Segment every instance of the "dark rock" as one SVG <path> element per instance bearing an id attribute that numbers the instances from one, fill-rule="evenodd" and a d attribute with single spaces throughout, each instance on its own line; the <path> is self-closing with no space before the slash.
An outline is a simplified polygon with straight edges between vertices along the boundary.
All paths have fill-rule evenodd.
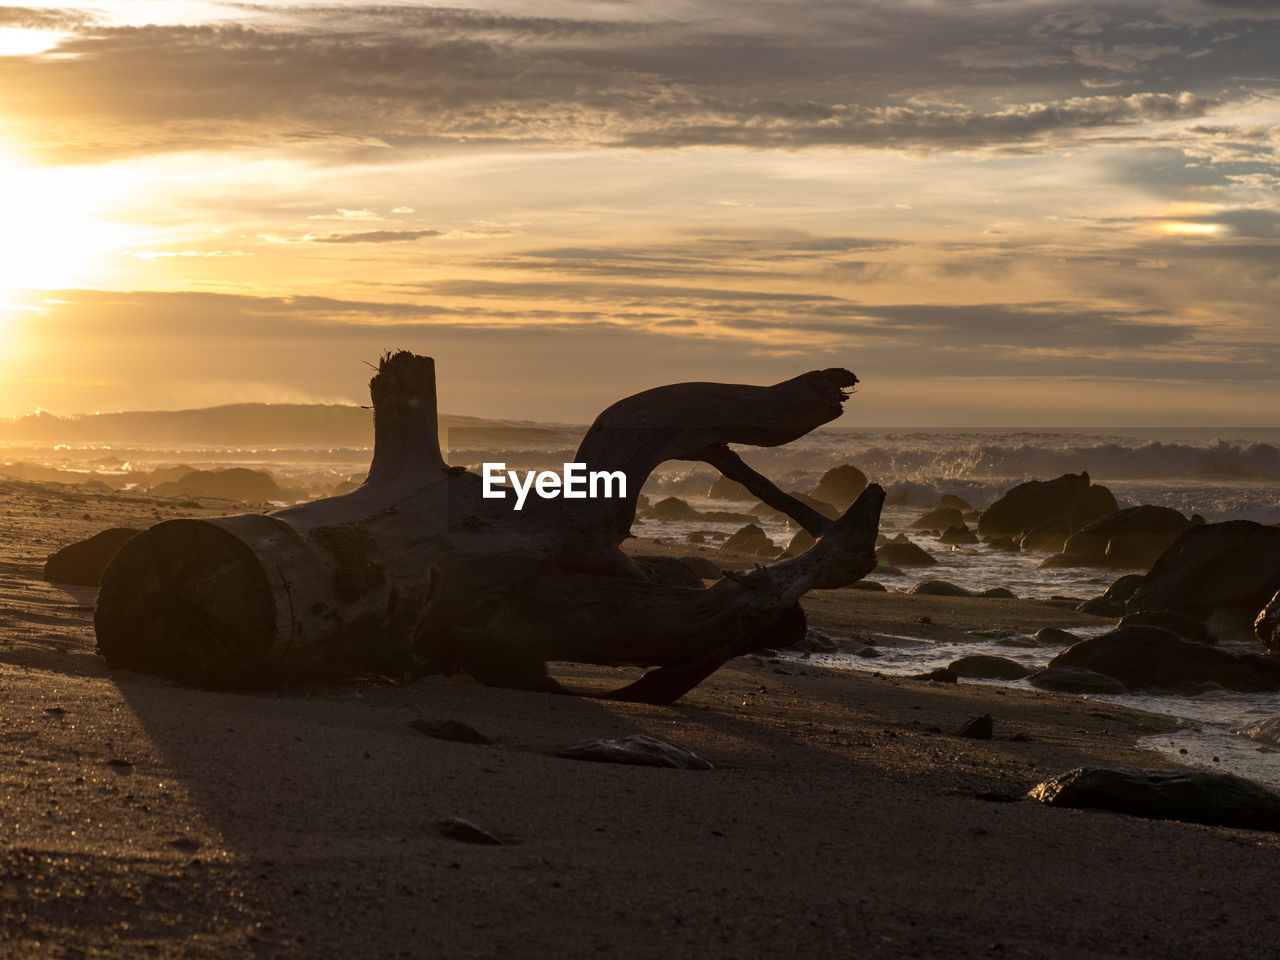
<path id="1" fill-rule="evenodd" d="M 924 580 L 913 585 L 907 592 L 913 595 L 943 596 L 950 597 L 973 597 L 973 592 L 957 585 L 941 580 Z"/>
<path id="2" fill-rule="evenodd" d="M 1125 694 L 1129 689 L 1117 679 L 1084 668 L 1051 665 L 1047 668 L 1031 675 L 1028 681 L 1033 685 L 1043 689 L 1062 692 L 1104 694 Z"/>
<path id="3" fill-rule="evenodd" d="M 1075 532 L 1094 520 L 1117 511 L 1119 507 L 1115 497 L 1108 488 L 1094 483 L 1079 497 L 1070 503 L 1065 516 L 1069 529 Z"/>
<path id="4" fill-rule="evenodd" d="M 788 648 L 811 653 L 834 653 L 840 649 L 840 644 L 832 638 L 815 630 L 808 630 L 802 639 Z"/>
<path id="5" fill-rule="evenodd" d="M 853 655 L 861 658 L 877 658 L 883 655 L 882 651 L 871 645 L 867 645 L 853 652 Z"/>
<path id="6" fill-rule="evenodd" d="M 1053 519 L 1037 525 L 1024 532 L 1019 541 L 1020 549 L 1024 551 L 1059 553 L 1070 533 L 1068 522 L 1064 519 Z"/>
<path id="7" fill-rule="evenodd" d="M 1087 566 L 1099 566 L 1105 564 L 1105 557 L 1100 562 L 1065 553 L 1051 555 L 1037 565 L 1039 569 L 1071 568 Z"/>
<path id="8" fill-rule="evenodd" d="M 1237 655 L 1202 644 L 1180 639 L 1165 630 L 1148 626 L 1126 626 L 1101 636 L 1084 640 L 1061 652 L 1050 662 L 1049 667 L 1079 667 L 1114 677 L 1133 690 L 1175 689 L 1185 684 L 1216 683 L 1227 689 L 1251 692 L 1280 690 L 1280 660 L 1257 655 Z"/>
<path id="9" fill-rule="evenodd" d="M 782 558 L 795 557 L 816 545 L 817 541 L 808 531 L 801 529 L 796 532 L 781 555 Z"/>
<path id="10" fill-rule="evenodd" d="M 812 496 L 831 504 L 842 512 L 848 508 L 867 486 L 867 478 L 859 469 L 844 463 L 825 472 L 812 492 Z"/>
<path id="11" fill-rule="evenodd" d="M 876 550 L 876 557 L 878 562 L 883 565 L 900 566 L 922 566 L 935 565 L 937 560 L 916 544 L 909 542 L 896 542 L 892 541 Z"/>
<path id="12" fill-rule="evenodd" d="M 997 587 L 984 590 L 977 594 L 978 597 L 992 599 L 1017 599 L 1017 596 L 1011 591 L 1003 587 Z"/>
<path id="13" fill-rule="evenodd" d="M 1083 601 L 1074 607 L 1077 611 L 1101 617 L 1113 618 L 1122 615 L 1124 608 L 1123 603 L 1100 596 Z"/>
<path id="14" fill-rule="evenodd" d="M 1055 646 L 1064 647 L 1073 645 L 1081 639 L 1068 631 L 1052 627 L 1046 627 L 1038 630 L 1035 635 L 1035 639 L 1038 645 L 1045 646 Z"/>
<path id="15" fill-rule="evenodd" d="M 432 738 L 462 743 L 493 745 L 488 737 L 466 724 L 450 719 L 419 718 L 411 721 L 409 725 L 414 729 Z"/>
<path id="16" fill-rule="evenodd" d="M 679 586 L 702 589 L 703 585 L 701 575 L 682 559 L 665 556 L 655 556 L 635 555 L 632 559 L 645 574 L 648 581 L 671 586 Z"/>
<path id="17" fill-rule="evenodd" d="M 958 683 L 959 676 L 953 671 L 948 668 L 936 668 L 927 673 L 908 676 L 909 679 L 933 682 L 950 683 Z"/>
<path id="18" fill-rule="evenodd" d="M 1102 595 L 1103 598 L 1120 601 L 1122 603 L 1126 602 L 1141 585 L 1145 578 L 1145 574 L 1126 574 L 1116 579 Z"/>
<path id="19" fill-rule="evenodd" d="M 1142 505 L 1120 510 L 1095 519 L 1071 534 L 1063 548 L 1064 555 L 1078 558 L 1085 563 L 1147 569 L 1192 524 L 1177 510 L 1159 506 Z"/>
<path id="20" fill-rule="evenodd" d="M 1089 599 L 1075 606 L 1078 611 L 1105 617 L 1118 617 L 1123 614 L 1125 603 L 1139 587 L 1145 578 L 1144 574 L 1126 574 L 1116 579 L 1100 597 Z"/>
<path id="21" fill-rule="evenodd" d="M 502 845 L 503 841 L 492 834 L 469 821 L 458 817 L 451 817 L 439 822 L 438 828 L 441 835 L 447 838 L 462 842 L 483 845 Z"/>
<path id="22" fill-rule="evenodd" d="M 692 544 L 700 544 L 706 542 L 706 534 L 702 531 L 694 531 L 687 534 L 686 541 Z"/>
<path id="23" fill-rule="evenodd" d="M 1101 809 L 1154 819 L 1173 820 L 1237 828 L 1274 831 L 1280 830 L 1280 796 L 1256 783 L 1232 775 L 1186 770 L 1158 770 L 1152 771 L 1103 768 L 1079 768 L 1040 783 L 1029 792 L 1029 797 L 1047 804 L 1071 808 Z"/>
<path id="24" fill-rule="evenodd" d="M 584 741 L 570 746 L 559 751 L 559 756 L 577 760 L 696 770 L 713 770 L 712 764 L 683 748 L 646 735 L 637 734 L 615 739 L 599 739 Z"/>
<path id="25" fill-rule="evenodd" d="M 747 524 L 731 536 L 722 544 L 720 549 L 730 552 L 736 552 L 750 555 L 775 556 L 778 552 L 778 548 L 768 537 L 760 527 L 754 524 Z"/>
<path id="26" fill-rule="evenodd" d="M 868 592 L 888 592 L 884 584 L 874 581 L 861 580 L 845 585 L 849 589 L 860 590 Z"/>
<path id="27" fill-rule="evenodd" d="M 744 485 L 725 476 L 721 476 L 716 479 L 708 490 L 707 497 L 711 499 L 721 499 L 737 501 L 752 501 L 757 500 Z"/>
<path id="28" fill-rule="evenodd" d="M 1264 646 L 1273 651 L 1280 650 L 1280 592 L 1278 592 L 1259 613 L 1254 624 L 1255 634 Z"/>
<path id="29" fill-rule="evenodd" d="M 995 641 L 995 645 L 1005 647 L 1023 649 L 1038 649 L 1041 645 L 1034 638 L 1026 636 L 1013 636 L 1000 639 Z"/>
<path id="30" fill-rule="evenodd" d="M 1088 474 L 1083 472 L 1079 475 L 1067 474 L 1050 481 L 1029 481 L 1015 486 L 984 511 L 978 522 L 978 533 L 985 537 L 1014 536 L 1052 520 L 1063 520 L 1070 533 L 1096 518 L 1119 509 L 1113 495 L 1104 487 L 1091 485 Z"/>
<path id="31" fill-rule="evenodd" d="M 939 538 L 942 543 L 950 545 L 970 545 L 978 543 L 978 539 L 975 533 L 968 528 L 967 524 L 962 523 L 957 526 L 950 526 L 946 528 Z"/>
<path id="32" fill-rule="evenodd" d="M 179 488 L 188 496 L 223 498 L 255 503 L 283 499 L 286 495 L 269 472 L 239 467 L 217 470 L 196 470 L 186 474 L 177 481 Z"/>
<path id="33" fill-rule="evenodd" d="M 964 519 L 962 511 L 952 508 L 938 508 L 926 512 L 913 523 L 913 527 L 917 529 L 944 529 L 948 527 L 963 525 Z"/>
<path id="34" fill-rule="evenodd" d="M 85 540 L 68 545 L 50 556 L 44 566 L 44 579 L 51 582 L 97 587 L 103 571 L 120 547 L 142 531 L 130 528 L 109 528 Z"/>
<path id="35" fill-rule="evenodd" d="M 971 718 L 965 721 L 957 731 L 958 736 L 971 739 L 992 740 L 995 723 L 990 713 Z"/>
<path id="36" fill-rule="evenodd" d="M 1019 552 L 1021 548 L 1018 541 L 1010 537 L 996 537 L 985 541 L 986 546 L 992 550 L 1002 552 Z"/>
<path id="37" fill-rule="evenodd" d="M 961 497 L 951 494 L 944 494 L 935 501 L 932 506 L 936 509 L 944 508 L 948 508 L 966 512 L 972 511 L 973 507 Z"/>
<path id="38" fill-rule="evenodd" d="M 968 655 L 952 662 L 947 668 L 962 678 L 1016 680 L 1029 676 L 1034 671 L 1022 664 L 1009 658 L 988 655 Z"/>
<path id="39" fill-rule="evenodd" d="M 1125 606 L 1126 613 L 1156 610 L 1177 610 L 1207 622 L 1219 608 L 1239 608 L 1247 611 L 1250 619 L 1280 590 L 1280 527 L 1268 526 L 1245 519 L 1190 527 L 1161 555 Z"/>
<path id="40" fill-rule="evenodd" d="M 1119 622 L 1118 627 L 1133 626 L 1148 626 L 1166 630 L 1176 636 L 1188 641 L 1213 645 L 1217 640 L 1208 630 L 1202 622 L 1188 615 L 1174 611 L 1163 611 L 1149 611 L 1126 615 Z"/>
<path id="41" fill-rule="evenodd" d="M 668 497 L 652 505 L 647 515 L 653 519 L 670 520 L 689 520 L 701 518 L 701 513 L 682 499 L 675 497 Z"/>

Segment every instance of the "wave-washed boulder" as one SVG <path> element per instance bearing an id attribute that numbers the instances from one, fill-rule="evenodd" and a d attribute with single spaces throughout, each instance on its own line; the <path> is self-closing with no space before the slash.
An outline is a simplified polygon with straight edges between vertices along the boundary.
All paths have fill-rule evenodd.
<path id="1" fill-rule="evenodd" d="M 1106 634 L 1081 641 L 1061 652 L 1049 663 L 1048 668 L 1077 667 L 1114 678 L 1133 690 L 1169 690 L 1211 684 L 1238 691 L 1257 692 L 1280 690 L 1280 659 L 1248 654 L 1235 654 L 1200 643 L 1182 639 L 1159 627 L 1134 625 L 1121 627 Z"/>
<path id="2" fill-rule="evenodd" d="M 1119 510 L 1113 494 L 1105 487 L 1091 483 L 1088 472 L 1077 474 L 1068 474 L 1046 481 L 1029 481 L 1015 486 L 985 510 L 978 520 L 978 534 L 984 537 L 1016 536 L 1052 521 L 1063 521 L 1069 534 L 1095 519 Z"/>
<path id="3" fill-rule="evenodd" d="M 1255 633 L 1264 646 L 1273 651 L 1280 650 L 1280 592 L 1278 592 L 1261 611 L 1255 621 Z"/>
<path id="4" fill-rule="evenodd" d="M 1252 628 L 1259 612 L 1280 589 L 1280 528 L 1246 520 L 1191 526 L 1160 556 L 1125 606 L 1126 614 L 1157 610 L 1173 610 L 1188 614 L 1202 621 L 1229 624 L 1236 620 Z"/>
<path id="5" fill-rule="evenodd" d="M 1191 522 L 1179 512 L 1170 508 L 1150 505 L 1141 505 L 1116 511 L 1089 522 L 1066 538 L 1062 555 L 1083 563 L 1126 568 L 1148 569 L 1173 542 L 1191 526 Z"/>
<path id="6" fill-rule="evenodd" d="M 1028 794 L 1029 798 L 1060 807 L 1101 809 L 1142 817 L 1257 830 L 1280 831 L 1280 796 L 1260 785 L 1233 775 L 1187 770 L 1136 770 L 1116 768 L 1078 768 L 1036 785 Z"/>

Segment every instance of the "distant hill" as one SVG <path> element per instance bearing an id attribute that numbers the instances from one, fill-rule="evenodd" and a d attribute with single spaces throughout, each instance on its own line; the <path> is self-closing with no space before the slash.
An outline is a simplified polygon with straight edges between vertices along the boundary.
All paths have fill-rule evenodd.
<path id="1" fill-rule="evenodd" d="M 177 411 L 144 411 L 62 417 L 42 412 L 0 422 L 0 442 L 50 444 L 71 443 L 205 444 L 234 447 L 272 445 L 335 447 L 370 447 L 373 443 L 373 410 L 352 405 L 244 403 Z M 561 428 L 517 421 L 490 421 L 474 417 L 440 415 L 441 442 L 450 447 L 522 444 L 537 446 L 575 444 L 583 429 L 574 427 Z"/>

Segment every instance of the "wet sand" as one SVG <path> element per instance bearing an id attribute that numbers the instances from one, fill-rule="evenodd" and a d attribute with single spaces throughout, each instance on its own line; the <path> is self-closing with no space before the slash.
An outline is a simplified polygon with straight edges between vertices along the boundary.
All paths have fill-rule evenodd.
<path id="1" fill-rule="evenodd" d="M 964 684 L 956 686 L 830 671 L 762 656 L 737 659 L 672 707 L 620 704 L 482 688 L 467 679 L 362 680 L 269 693 L 211 693 L 104 667 L 92 651 L 91 590 L 59 588 L 40 581 L 40 563 L 58 547 L 116 524 L 143 525 L 171 515 L 233 513 L 224 502 L 186 508 L 144 498 L 0 481 L 0 770 L 3 781 L 0 952 L 13 957 L 584 957 L 1057 957 L 1250 957 L 1274 938 L 1280 836 L 1007 802 L 1048 776 L 1085 764 L 1167 766 L 1132 741 L 1167 727 L 1166 720 L 1062 695 Z M 840 590 L 806 600 L 812 624 L 823 629 L 946 636 L 950 630 L 1097 623 L 1062 607 L 1030 602 L 911 597 Z M 704 772 L 581 763 L 553 755 L 579 739 L 644 733 L 685 746 L 716 765 Z M 421 718 L 455 719 L 488 734 L 492 747 L 434 740 L 410 726 Z M 506 841 L 494 847 L 442 837 L 438 823 L 464 817 Z M 996 740 L 975 742 L 953 734 L 965 719 L 989 711 L 996 720 Z M 557 673 L 585 686 L 613 682 L 615 670 L 567 666 Z"/>

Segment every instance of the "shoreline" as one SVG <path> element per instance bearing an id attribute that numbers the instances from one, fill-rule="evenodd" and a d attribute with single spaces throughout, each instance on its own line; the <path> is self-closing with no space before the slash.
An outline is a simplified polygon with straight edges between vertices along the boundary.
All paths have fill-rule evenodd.
<path id="1" fill-rule="evenodd" d="M 1280 835 L 1052 808 L 1019 798 L 1035 783 L 1080 765 L 1175 767 L 1134 740 L 1169 728 L 1168 719 L 1063 694 L 971 684 L 937 684 L 750 656 L 732 661 L 671 707 L 618 703 L 484 688 L 464 677 L 394 681 L 376 678 L 258 693 L 208 692 L 105 667 L 92 651 L 91 591 L 59 588 L 39 580 L 38 560 L 66 542 L 130 518 L 143 526 L 166 508 L 146 498 L 90 494 L 83 503 L 28 484 L 8 490 L 0 579 L 5 641 L 0 647 L 0 751 L 5 803 L 0 955 L 19 957 L 392 957 L 496 955 L 654 957 L 810 955 L 819 957 L 1140 956 L 1234 957 L 1252 952 L 1276 910 L 1272 893 Z M 815 628 L 948 633 L 977 625 L 1056 625 L 1103 620 L 1041 602 L 875 594 L 848 589 L 813 595 L 804 602 Z M 643 733 L 685 746 L 715 765 L 709 772 L 580 763 L 554 755 L 575 741 Z M 492 738 L 491 747 L 432 739 L 409 725 L 415 719 L 457 719 Z M 463 817 L 505 841 L 494 847 L 442 837 L 439 823 Z M 617 670 L 556 664 L 556 675 L 583 686 L 614 686 Z M 958 738 L 959 724 L 985 712 L 996 719 L 993 741 Z"/>

